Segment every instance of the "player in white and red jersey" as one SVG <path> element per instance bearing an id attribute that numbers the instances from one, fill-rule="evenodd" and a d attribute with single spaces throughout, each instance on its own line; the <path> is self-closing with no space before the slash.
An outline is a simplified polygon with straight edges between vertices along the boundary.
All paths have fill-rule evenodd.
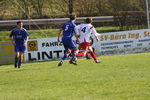
<path id="1" fill-rule="evenodd" d="M 82 56 L 86 56 L 87 52 L 89 51 L 90 54 L 96 63 L 100 63 L 100 62 L 97 58 L 95 54 L 90 46 L 90 36 L 93 34 L 98 42 L 99 38 L 98 40 L 98 34 L 95 29 L 93 25 L 91 24 L 92 22 L 92 18 L 86 18 L 85 22 L 87 22 L 85 24 L 81 24 L 77 26 L 76 25 L 76 29 L 75 27 L 77 41 L 80 43 L 80 47 L 84 50 L 84 52 L 78 53 L 75 55 L 78 57 Z"/>

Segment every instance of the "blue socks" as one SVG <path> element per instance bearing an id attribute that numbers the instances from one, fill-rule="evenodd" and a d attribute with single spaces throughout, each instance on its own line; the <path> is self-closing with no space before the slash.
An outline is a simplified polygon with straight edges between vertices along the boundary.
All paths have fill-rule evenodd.
<path id="1" fill-rule="evenodd" d="M 20 68 L 22 63 L 22 62 L 19 58 L 18 64 L 18 68 Z"/>
<path id="2" fill-rule="evenodd" d="M 66 60 L 68 58 L 68 54 L 65 53 L 62 59 L 62 60 Z"/>

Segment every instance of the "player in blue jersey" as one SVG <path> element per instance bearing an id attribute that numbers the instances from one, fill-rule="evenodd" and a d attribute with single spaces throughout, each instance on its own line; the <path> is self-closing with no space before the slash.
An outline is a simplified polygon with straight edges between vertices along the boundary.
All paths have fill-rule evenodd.
<path id="1" fill-rule="evenodd" d="M 25 51 L 28 39 L 29 34 L 28 33 L 26 30 L 26 29 L 23 28 L 23 22 L 19 21 L 17 23 L 17 27 L 12 30 L 9 36 L 10 36 L 10 38 L 14 46 L 15 54 L 15 62 L 14 67 L 17 68 L 17 67 L 20 68 L 22 63 L 24 51 Z"/>
<path id="2" fill-rule="evenodd" d="M 75 44 L 72 39 L 73 35 L 75 35 L 75 26 L 76 26 L 74 22 L 75 22 L 76 18 L 76 15 L 72 14 L 71 16 L 70 14 L 70 20 L 68 21 L 64 24 L 62 26 L 59 33 L 58 34 L 58 40 L 56 41 L 61 42 L 62 42 L 66 52 L 65 53 L 58 65 L 59 66 L 60 66 L 64 63 L 64 59 L 65 61 L 72 52 L 73 55 L 73 59 L 77 58 L 75 56 L 77 52 L 78 49 L 77 48 Z M 70 60 L 70 63 L 75 64 L 77 63 L 73 62 L 73 61 L 74 60 Z M 60 38 L 62 34 L 62 38 L 60 40 Z"/>

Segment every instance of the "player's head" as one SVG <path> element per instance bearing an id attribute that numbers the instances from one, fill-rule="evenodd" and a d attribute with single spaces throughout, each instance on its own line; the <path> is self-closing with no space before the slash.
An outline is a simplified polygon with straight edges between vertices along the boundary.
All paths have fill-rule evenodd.
<path id="1" fill-rule="evenodd" d="M 23 22 L 21 21 L 17 21 L 17 25 L 18 29 L 22 29 L 23 25 Z"/>
<path id="2" fill-rule="evenodd" d="M 75 20 L 76 18 L 76 14 L 71 14 L 69 17 L 71 21 Z"/>
<path id="3" fill-rule="evenodd" d="M 93 22 L 92 18 L 88 18 L 90 17 L 86 18 L 85 22 L 88 24 L 92 23 Z"/>

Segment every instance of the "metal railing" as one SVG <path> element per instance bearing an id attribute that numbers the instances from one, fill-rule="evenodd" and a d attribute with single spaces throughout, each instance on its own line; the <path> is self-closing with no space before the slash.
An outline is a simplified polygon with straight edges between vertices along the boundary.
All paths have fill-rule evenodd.
<path id="1" fill-rule="evenodd" d="M 52 19 L 32 19 L 24 20 L 20 20 L 21 21 L 25 24 L 23 25 L 45 25 L 43 24 L 47 25 L 51 24 L 49 25 L 54 24 L 62 24 L 66 21 L 70 19 L 67 18 L 56 18 Z M 91 17 L 93 18 L 93 22 L 113 22 L 114 21 L 114 17 L 112 16 L 102 16 L 98 17 Z M 19 20 L 2 20 L 0 22 L 0 26 L 15 26 L 17 21 Z M 78 17 L 76 21 L 76 23 L 83 23 L 84 21 L 85 18 L 86 20 L 86 17 Z"/>

